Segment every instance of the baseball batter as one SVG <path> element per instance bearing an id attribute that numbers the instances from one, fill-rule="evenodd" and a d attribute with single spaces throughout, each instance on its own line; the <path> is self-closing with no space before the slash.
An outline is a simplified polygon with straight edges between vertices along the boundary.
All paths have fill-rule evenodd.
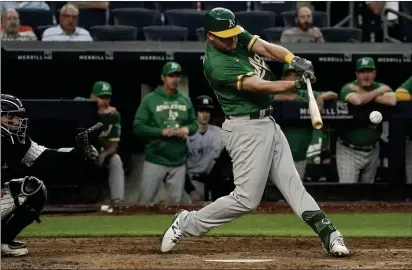
<path id="1" fill-rule="evenodd" d="M 407 121 L 407 130 L 406 151 L 406 179 L 407 183 L 412 184 L 412 125 L 411 121 Z M 398 100 L 401 101 L 407 101 L 412 100 L 412 75 L 408 80 L 403 83 L 395 92 Z"/>
<path id="2" fill-rule="evenodd" d="M 230 10 L 223 8 L 215 8 L 205 13 L 204 26 L 207 36 L 207 45 L 203 64 L 205 76 L 216 95 L 226 117 L 222 127 L 222 140 L 232 160 L 235 186 L 235 190 L 227 196 L 222 197 L 198 211 L 189 212 L 184 210 L 176 215 L 171 225 L 162 236 L 161 251 L 168 252 L 185 236 L 200 236 L 214 228 L 234 220 L 255 209 L 260 203 L 268 178 L 276 185 L 296 214 L 313 229 L 320 238 L 327 252 L 335 256 L 347 256 L 349 252 L 343 241 L 343 237 L 305 189 L 293 163 L 293 158 L 287 141 L 282 131 L 271 116 L 271 103 L 273 95 L 288 92 L 295 92 L 305 86 L 303 75 L 314 83 L 315 79 L 313 67 L 310 61 L 296 56 L 283 47 L 269 43 L 251 34 L 236 24 L 235 16 Z M 290 64 L 301 75 L 297 81 L 274 81 L 274 76 L 269 67 L 259 55 Z"/>
<path id="3" fill-rule="evenodd" d="M 165 181 L 170 203 L 179 204 L 182 198 L 184 189 L 187 154 L 187 147 L 186 138 L 196 132 L 197 128 L 195 113 L 191 101 L 187 96 L 177 89 L 181 78 L 182 68 L 177 62 L 168 62 L 164 65 L 161 77 L 163 81 L 163 85 L 157 88 L 143 99 L 136 113 L 134 124 L 134 131 L 136 135 L 144 138 L 147 142 L 145 146 L 145 160 L 140 185 L 140 193 L 139 204 L 148 204 L 153 202 L 161 184 Z"/>
<path id="4" fill-rule="evenodd" d="M 376 172 L 380 162 L 379 157 L 379 141 L 382 131 L 382 123 L 378 124 L 373 123 L 368 120 L 364 121 L 353 121 L 346 125 L 342 125 L 339 134 L 339 138 L 336 144 L 336 149 L 337 167 L 340 183 L 357 183 L 359 178 L 362 183 L 374 183 Z M 392 106 L 396 106 L 396 97 L 389 86 L 375 81 L 376 73 L 376 67 L 373 59 L 369 57 L 364 57 L 357 60 L 356 65 L 356 80 L 344 85 L 340 94 L 340 99 L 348 102 L 354 105 L 362 105 L 371 102 L 375 102 Z"/>
<path id="5" fill-rule="evenodd" d="M 196 104 L 198 128 L 196 133 L 188 138 L 188 148 L 187 173 L 190 183 L 193 185 L 194 189 L 190 194 L 191 200 L 194 201 L 204 200 L 205 181 L 208 179 L 208 175 L 214 167 L 215 160 L 218 159 L 224 147 L 221 134 L 221 128 L 217 126 L 209 124 L 211 112 L 214 108 L 213 101 L 211 97 L 204 95 L 197 97 Z"/>
<path id="6" fill-rule="evenodd" d="M 309 146 L 312 141 L 313 127 L 309 121 L 304 127 L 301 122 L 297 122 L 295 125 L 289 123 L 284 127 L 282 129 L 288 141 L 296 168 L 301 179 L 303 180 L 306 169 L 306 165 L 307 151 Z M 275 96 L 275 100 L 308 102 L 307 90 L 300 90 L 296 93 L 280 94 Z M 314 96 L 318 104 L 320 110 L 322 111 L 324 100 L 330 100 L 337 99 L 338 95 L 331 91 L 323 92 L 313 91 Z M 284 64 L 282 80 L 291 81 L 296 81 L 299 77 L 298 73 L 288 64 Z"/>

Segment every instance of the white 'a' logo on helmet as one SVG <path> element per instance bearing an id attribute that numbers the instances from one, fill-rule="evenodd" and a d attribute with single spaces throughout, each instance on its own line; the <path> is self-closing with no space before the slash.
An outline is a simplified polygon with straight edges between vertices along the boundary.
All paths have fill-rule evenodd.
<path id="1" fill-rule="evenodd" d="M 369 59 L 365 58 L 364 57 L 361 61 L 361 64 L 364 65 L 368 65 L 369 63 Z"/>
<path id="2" fill-rule="evenodd" d="M 172 70 L 173 69 L 177 69 L 178 67 L 177 63 L 172 62 L 171 65 Z"/>
<path id="3" fill-rule="evenodd" d="M 231 28 L 235 26 L 235 21 L 233 19 L 229 19 L 229 27 Z"/>

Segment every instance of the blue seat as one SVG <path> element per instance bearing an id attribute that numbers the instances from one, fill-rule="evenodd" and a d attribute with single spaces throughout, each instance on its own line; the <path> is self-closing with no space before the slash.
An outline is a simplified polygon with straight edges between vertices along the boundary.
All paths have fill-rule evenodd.
<path id="1" fill-rule="evenodd" d="M 114 25 L 125 25 L 132 26 L 136 28 L 138 32 L 138 39 L 144 39 L 143 32 L 143 27 L 147 26 L 156 25 L 161 25 L 161 14 L 156 10 L 147 9 L 143 8 L 122 8 L 113 10 L 112 11 L 114 19 Z"/>
<path id="2" fill-rule="evenodd" d="M 51 27 L 53 27 L 56 25 L 41 25 L 43 26 L 39 26 L 34 29 L 34 31 L 39 40 L 41 40 L 43 35 L 43 32 L 47 29 Z"/>
<path id="3" fill-rule="evenodd" d="M 282 27 L 270 27 L 272 28 L 268 28 L 264 29 L 265 35 L 267 41 L 276 42 L 280 42 L 280 40 L 282 33 L 286 28 Z"/>
<path id="4" fill-rule="evenodd" d="M 316 11 L 312 11 L 313 21 L 313 26 L 320 27 L 328 27 L 327 23 L 328 19 L 327 13 L 326 12 Z M 289 10 L 291 11 L 286 11 L 281 13 L 284 22 L 284 26 L 287 27 L 295 27 L 296 25 L 296 10 Z"/>
<path id="5" fill-rule="evenodd" d="M 131 26 L 115 25 L 116 26 L 110 25 L 99 25 L 101 26 L 96 26 L 90 27 L 90 31 L 91 35 L 92 36 L 94 41 L 132 41 L 137 39 L 137 30 L 135 27 Z"/>
<path id="6" fill-rule="evenodd" d="M 29 9 L 19 9 L 17 10 L 20 16 L 20 24 L 26 26 L 30 26 L 34 29 L 42 25 L 50 25 L 54 24 L 53 19 L 53 13 L 51 10 Z"/>
<path id="7" fill-rule="evenodd" d="M 205 32 L 203 27 L 198 28 L 196 30 L 197 40 L 200 41 L 206 41 L 206 39 Z"/>
<path id="8" fill-rule="evenodd" d="M 159 12 L 163 12 L 167 10 L 178 9 L 196 9 L 197 7 L 197 2 L 195 1 L 155 1 L 154 4 L 156 8 Z"/>
<path id="9" fill-rule="evenodd" d="M 148 41 L 186 41 L 188 37 L 188 28 L 186 27 L 177 26 L 165 25 L 160 25 L 158 26 L 148 26 L 143 28 L 145 39 Z"/>
<path id="10" fill-rule="evenodd" d="M 253 5 L 254 10 L 262 10 L 271 11 L 277 14 L 281 14 L 282 12 L 296 9 L 296 2 L 294 1 L 255 1 L 254 0 Z M 275 26 L 278 27 L 284 26 L 284 24 L 282 16 L 276 16 Z"/>
<path id="11" fill-rule="evenodd" d="M 175 10 L 169 10 L 165 11 L 165 15 L 167 24 L 170 25 L 186 27 L 188 28 L 188 40 L 197 40 L 196 29 L 202 27 L 203 27 L 203 19 L 206 11 L 198 11 L 194 9 L 177 9 Z"/>
<path id="12" fill-rule="evenodd" d="M 269 11 L 243 11 L 241 12 L 236 12 L 235 14 L 238 24 L 245 28 L 249 33 L 258 35 L 262 37 L 264 36 L 264 29 L 276 26 L 275 25 L 275 21 L 276 13 Z"/>
<path id="13" fill-rule="evenodd" d="M 209 10 L 218 7 L 226 8 L 232 11 L 233 12 L 244 11 L 248 10 L 248 5 L 252 5 L 250 1 L 204 1 L 203 4 L 205 10 Z"/>
<path id="14" fill-rule="evenodd" d="M 88 29 L 93 26 L 100 25 L 104 25 L 107 23 L 106 10 L 98 9 L 80 8 L 79 11 L 79 21 L 78 25 L 81 27 Z"/>
<path id="15" fill-rule="evenodd" d="M 330 27 L 326 27 L 328 28 L 320 28 L 320 29 L 325 40 L 325 42 L 361 42 L 362 36 L 362 30 L 357 28 L 343 27 L 336 28 Z"/>
<path id="16" fill-rule="evenodd" d="M 113 10 L 121 8 L 144 8 L 144 2 L 142 1 L 110 1 L 109 4 L 109 24 L 113 25 L 114 24 L 114 20 L 112 12 Z"/>

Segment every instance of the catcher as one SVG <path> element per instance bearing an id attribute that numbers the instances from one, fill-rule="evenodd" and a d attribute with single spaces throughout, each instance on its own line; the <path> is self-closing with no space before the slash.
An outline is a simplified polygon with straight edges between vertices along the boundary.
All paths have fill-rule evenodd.
<path id="1" fill-rule="evenodd" d="M 1 193 L 1 256 L 22 256 L 28 254 L 28 250 L 24 242 L 14 240 L 20 232 L 34 221 L 40 222 L 39 216 L 47 201 L 47 192 L 44 182 L 36 177 L 57 166 L 90 160 L 95 161 L 99 155 L 96 149 L 89 144 L 89 137 L 100 131 L 103 124 L 99 123 L 87 130 L 80 133 L 76 136 L 76 147 L 72 148 L 49 149 L 34 142 L 26 134 L 28 118 L 24 117 L 25 109 L 21 101 L 13 95 L 1 94 L 1 137 L 2 157 L 1 162 L 2 170 Z"/>

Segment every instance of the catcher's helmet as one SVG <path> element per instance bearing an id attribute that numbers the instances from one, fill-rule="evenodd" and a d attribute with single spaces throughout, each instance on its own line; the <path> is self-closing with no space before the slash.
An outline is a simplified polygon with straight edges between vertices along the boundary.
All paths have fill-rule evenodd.
<path id="1" fill-rule="evenodd" d="M 205 110 L 209 111 L 214 109 L 213 100 L 212 98 L 206 95 L 202 95 L 197 97 L 196 108 L 198 111 Z"/>
<path id="2" fill-rule="evenodd" d="M 1 94 L 1 126 L 2 136 L 9 136 L 14 143 L 13 135 L 22 143 L 24 143 L 26 134 L 28 118 L 24 118 L 25 110 L 23 106 L 22 102 L 15 96 L 7 94 Z"/>
<path id="3" fill-rule="evenodd" d="M 207 12 L 204 17 L 204 27 L 205 33 L 210 32 L 215 35 L 222 38 L 226 38 L 238 35 L 244 31 L 244 29 L 238 25 L 235 16 L 231 10 L 225 8 L 217 7 Z"/>

